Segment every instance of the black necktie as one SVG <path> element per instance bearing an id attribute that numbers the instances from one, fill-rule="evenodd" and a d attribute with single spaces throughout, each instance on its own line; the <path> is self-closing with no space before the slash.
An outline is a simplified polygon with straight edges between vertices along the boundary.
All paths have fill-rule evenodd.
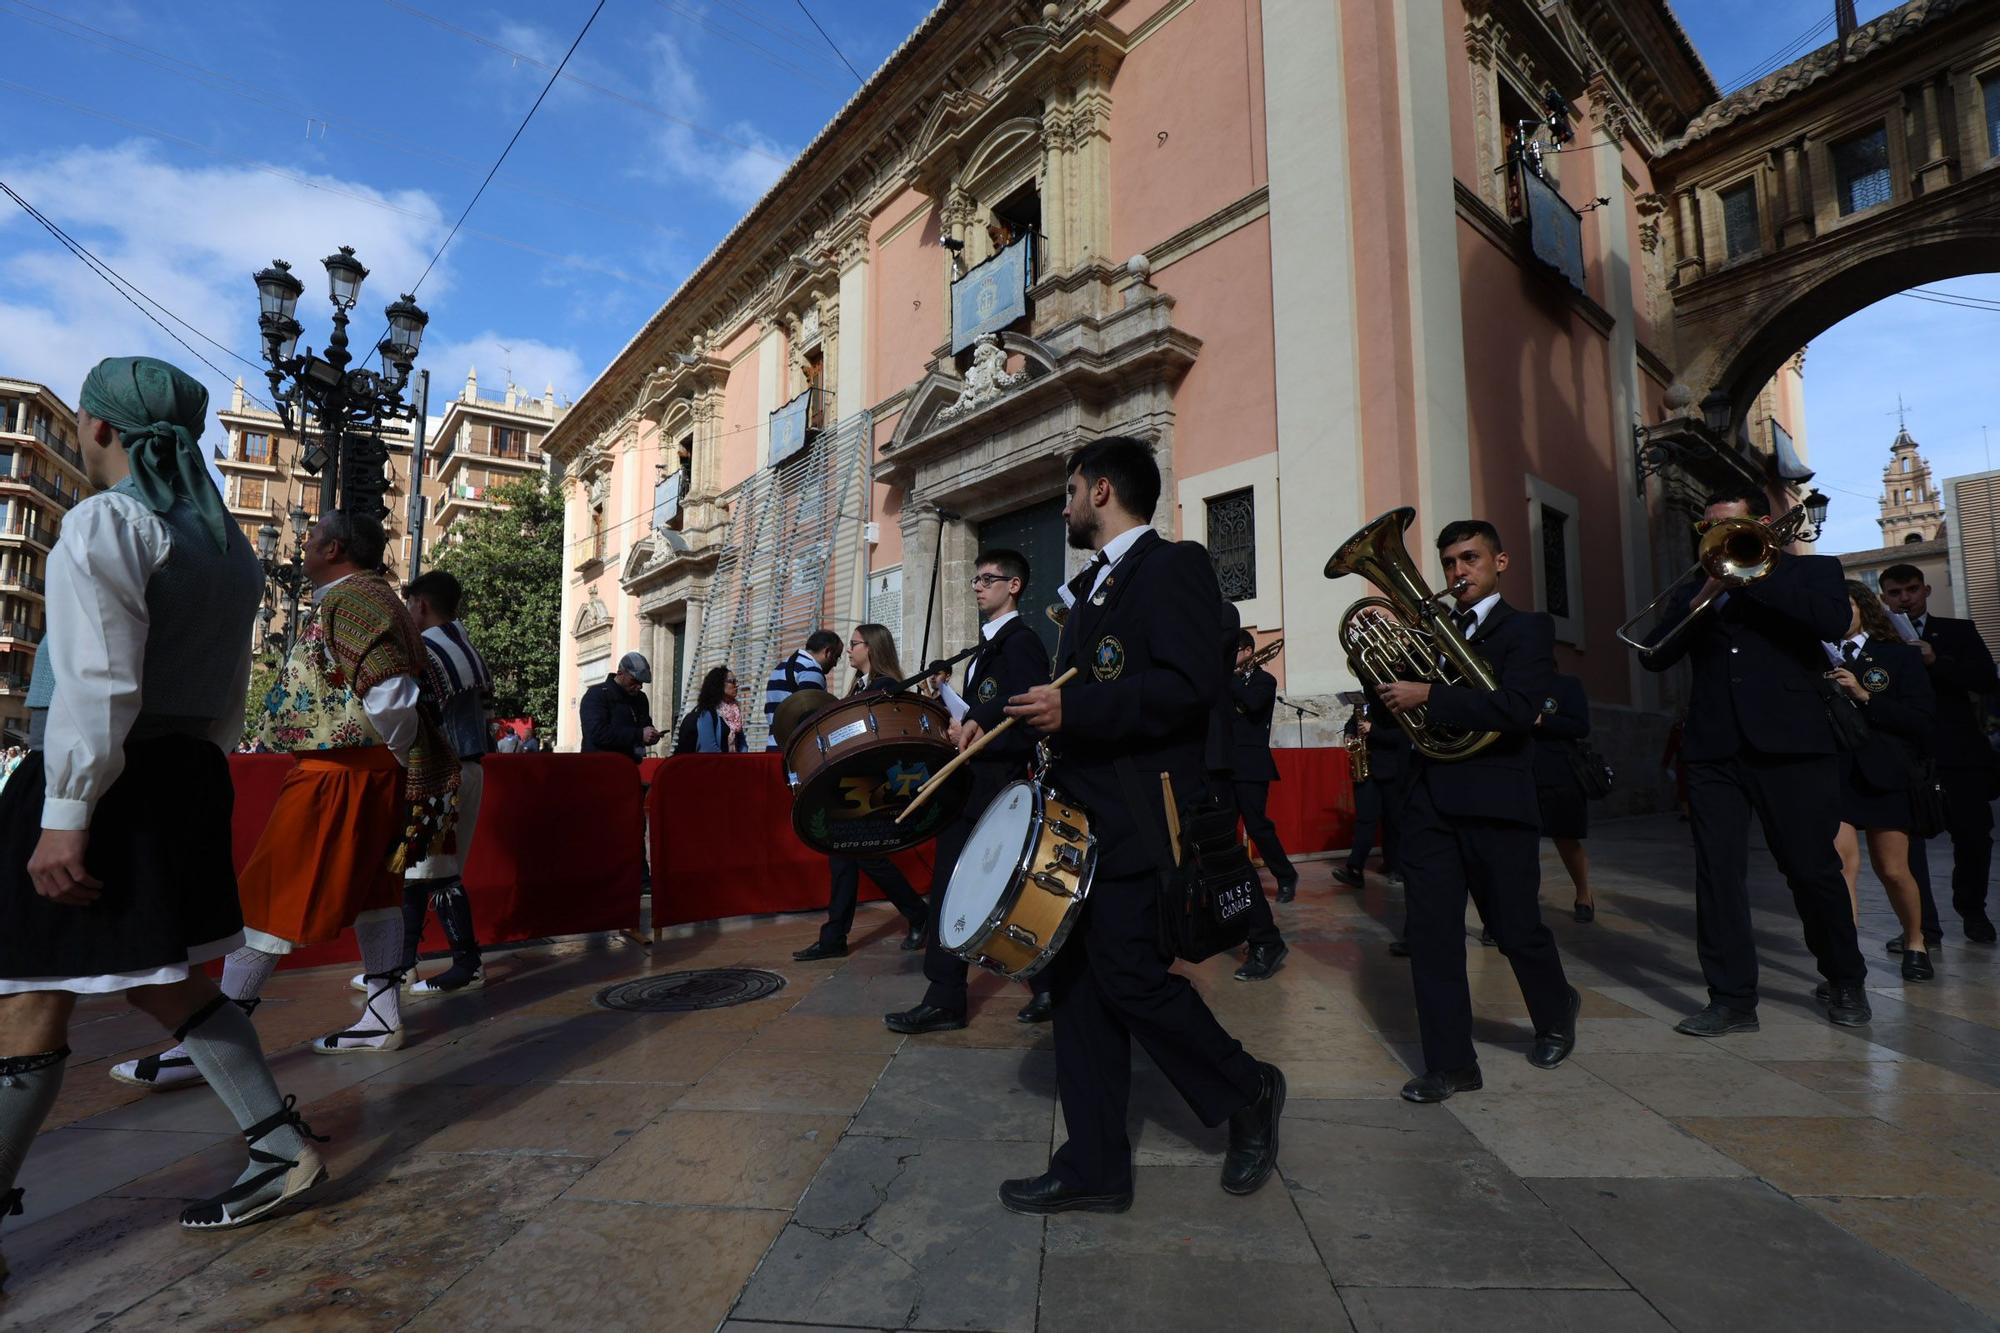
<path id="1" fill-rule="evenodd" d="M 1857 661 L 1860 654 L 1860 648 L 1858 644 L 1850 640 L 1843 643 L 1842 648 L 1842 654 L 1845 665 L 1851 668 Z"/>
<path id="2" fill-rule="evenodd" d="M 1105 552 L 1099 551 L 1094 558 L 1068 586 L 1076 602 L 1080 602 L 1091 596 L 1098 573 L 1110 562 Z"/>
<path id="3" fill-rule="evenodd" d="M 1454 626 L 1462 637 L 1469 639 L 1477 627 L 1478 621 L 1476 610 L 1468 609 L 1462 609 L 1452 612 L 1452 619 Z"/>

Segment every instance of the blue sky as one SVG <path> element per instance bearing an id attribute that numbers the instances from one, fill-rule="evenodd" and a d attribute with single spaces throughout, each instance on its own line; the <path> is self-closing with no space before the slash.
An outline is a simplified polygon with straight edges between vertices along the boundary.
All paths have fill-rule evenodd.
<path id="1" fill-rule="evenodd" d="M 357 339 L 374 337 L 380 309 L 417 278 L 591 9 L 593 0 L 362 0 L 319 10 L 314 31 L 268 0 L 194 0 L 171 7 L 120 0 L 0 0 L 0 177 L 179 317 L 255 362 L 255 297 L 248 275 L 273 257 L 288 257 L 309 283 L 301 309 L 312 342 L 326 329 L 320 258 L 345 242 L 371 267 Z M 609 0 L 570 67 L 418 296 L 433 318 L 421 361 L 447 396 L 476 362 L 484 388 L 515 382 L 574 398 L 857 86 L 794 0 Z M 1898 296 L 1814 339 L 1807 360 L 1809 451 L 1836 503 L 1824 550 L 1875 545 L 1874 505 L 1899 393 L 1910 406 L 1909 422 L 1940 477 L 1985 467 L 1986 384 L 1997 311 L 1957 309 Z M 91 362 L 114 347 L 190 359 L 7 201 L 0 199 L 0 372 L 48 381 L 67 397 Z M 1718 80 L 1731 87 L 1791 47 L 1801 53 L 1831 38 L 1832 0 L 1681 0 L 1676 9 Z M 931 0 L 806 0 L 849 61 L 869 73 L 927 13 Z M 2000 277 L 1941 283 L 1944 289 L 2000 299 Z M 261 392 L 261 378 L 197 339 L 202 353 Z M 1890 8 L 1889 0 L 1859 0 L 1863 22 Z M 205 371 L 220 397 L 228 378 Z"/>

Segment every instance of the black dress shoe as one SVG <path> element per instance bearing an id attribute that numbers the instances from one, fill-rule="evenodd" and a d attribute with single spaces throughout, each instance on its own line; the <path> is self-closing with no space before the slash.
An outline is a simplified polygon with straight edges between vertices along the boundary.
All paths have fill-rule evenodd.
<path id="1" fill-rule="evenodd" d="M 927 918 L 909 924 L 905 937 L 900 947 L 904 951 L 916 951 L 924 948 L 928 922 Z"/>
<path id="2" fill-rule="evenodd" d="M 1365 880 L 1364 874 L 1360 871 L 1342 864 L 1331 872 L 1336 881 L 1352 888 L 1360 888 L 1364 886 Z"/>
<path id="3" fill-rule="evenodd" d="M 1827 1016 L 1829 1021 L 1839 1026 L 1850 1027 L 1864 1026 L 1872 1020 L 1872 1012 L 1863 981 L 1832 982 L 1827 1003 Z"/>
<path id="4" fill-rule="evenodd" d="M 1050 992 L 1039 992 L 1032 995 L 1030 1001 L 1017 1012 L 1017 1021 L 1023 1023 L 1042 1023 L 1053 1019 L 1053 1000 Z"/>
<path id="5" fill-rule="evenodd" d="M 965 1015 L 925 1003 L 904 1011 L 885 1015 L 883 1020 L 887 1029 L 904 1034 L 920 1034 L 965 1029 L 968 1022 Z"/>
<path id="6" fill-rule="evenodd" d="M 1277 900 L 1280 904 L 1286 904 L 1294 901 L 1298 882 L 1295 878 L 1288 881 L 1282 882 L 1278 885 Z"/>
<path id="7" fill-rule="evenodd" d="M 1906 981 L 1922 981 L 1934 979 L 1935 973 L 1928 952 L 1919 950 L 1905 950 L 1901 960 L 1901 976 Z"/>
<path id="8" fill-rule="evenodd" d="M 1406 958 L 1410 956 L 1410 947 L 1405 939 L 1392 939 L 1389 944 L 1388 951 L 1391 956 Z"/>
<path id="9" fill-rule="evenodd" d="M 1718 1037 L 1734 1033 L 1757 1032 L 1761 1027 L 1754 1011 L 1737 1010 L 1718 1002 L 1712 1002 L 1707 1007 L 1677 1024 L 1675 1030 L 1683 1034 L 1701 1037 Z"/>
<path id="10" fill-rule="evenodd" d="M 1823 981 L 1815 987 L 1813 994 L 1816 1001 L 1822 1005 L 1828 1003 L 1831 997 L 1831 987 L 1829 983 Z"/>
<path id="11" fill-rule="evenodd" d="M 1000 1201 L 1009 1211 L 1022 1214 L 1043 1215 L 1071 1211 L 1122 1213 L 1130 1208 L 1133 1196 L 1129 1188 L 1122 1192 L 1092 1193 L 1071 1186 L 1061 1180 L 1051 1171 L 1040 1177 L 1005 1180 L 999 1190 Z"/>
<path id="12" fill-rule="evenodd" d="M 794 952 L 792 956 L 795 961 L 815 961 L 824 959 L 844 957 L 848 954 L 847 943 L 843 940 L 830 944 L 824 941 L 818 941 L 806 948 Z"/>
<path id="13" fill-rule="evenodd" d="M 1528 1059 L 1531 1064 L 1541 1069 L 1552 1069 L 1560 1065 L 1573 1050 L 1576 1042 L 1577 1020 L 1581 1004 L 1581 994 L 1572 985 L 1569 989 L 1569 1004 L 1566 1020 L 1558 1027 L 1548 1032 L 1538 1032 Z"/>
<path id="14" fill-rule="evenodd" d="M 1595 909 L 1593 903 L 1578 901 L 1573 904 L 1573 920 L 1580 924 L 1589 924 L 1594 922 Z"/>
<path id="15" fill-rule="evenodd" d="M 1967 940 L 1977 943 L 1992 944 L 1997 940 L 1995 924 L 1985 914 L 1981 914 L 1966 917 L 1964 924 L 1964 932 Z"/>
<path id="16" fill-rule="evenodd" d="M 1400 889 L 1405 888 L 1405 879 L 1400 873 L 1392 870 L 1384 873 L 1385 881 L 1389 887 Z"/>
<path id="17" fill-rule="evenodd" d="M 1268 979 L 1272 975 L 1289 952 L 1289 946 L 1281 942 L 1274 946 L 1260 945 L 1251 947 L 1244 963 L 1234 974 L 1234 979 L 1252 981 Z"/>
<path id="18" fill-rule="evenodd" d="M 1462 1069 L 1450 1071 L 1429 1072 L 1408 1081 L 1401 1090 L 1402 1098 L 1413 1103 L 1426 1104 L 1442 1102 L 1458 1092 L 1476 1091 L 1483 1087 L 1483 1077 L 1479 1066 L 1475 1063 Z"/>
<path id="19" fill-rule="evenodd" d="M 1905 951 L 1906 943 L 1906 936 L 1900 933 L 1885 941 L 1885 952 L 1892 957 L 1900 955 Z M 1932 951 L 1942 951 L 1942 941 L 1933 933 L 1928 940 Z M 1970 936 L 1968 925 L 1968 936 Z"/>
<path id="20" fill-rule="evenodd" d="M 1229 1117 L 1229 1138 L 1222 1177 L 1222 1187 L 1231 1194 L 1248 1195 L 1261 1187 L 1274 1171 L 1278 1153 L 1280 1124 L 1287 1088 L 1283 1073 L 1275 1065 L 1259 1064 L 1261 1088 L 1256 1101 Z"/>

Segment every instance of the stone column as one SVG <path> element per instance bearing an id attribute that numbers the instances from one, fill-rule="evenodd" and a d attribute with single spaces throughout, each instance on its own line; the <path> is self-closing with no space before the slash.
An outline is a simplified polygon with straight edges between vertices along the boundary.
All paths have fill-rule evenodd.
<path id="1" fill-rule="evenodd" d="M 870 381 L 869 341 L 872 331 L 868 323 L 867 282 L 870 248 L 867 217 L 863 216 L 850 223 L 835 243 L 835 260 L 838 270 L 837 411 L 843 419 L 867 409 L 875 399 Z"/>
<path id="2" fill-rule="evenodd" d="M 928 603 L 940 521 L 935 506 L 916 500 L 913 495 L 906 495 L 899 522 L 902 539 L 902 637 L 912 657 L 924 638 L 924 626 L 928 623 L 934 628 L 930 637 L 934 645 L 937 640 L 936 602 Z M 905 660 L 906 669 L 919 670 L 921 665 Z"/>
<path id="3" fill-rule="evenodd" d="M 1694 187 L 1690 186 L 1677 191 L 1677 249 L 1675 273 L 1675 284 L 1700 279 L 1704 270 L 1704 247 L 1698 195 Z"/>
<path id="4" fill-rule="evenodd" d="M 1921 111 L 1924 123 L 1925 158 L 1914 174 L 1914 194 L 1929 193 L 1950 185 L 1956 176 L 1956 166 L 1947 149 L 1942 121 L 1938 82 L 1935 77 L 1923 83 L 1921 91 Z"/>
<path id="5" fill-rule="evenodd" d="M 770 428 L 770 415 L 782 402 L 782 377 L 784 372 L 781 331 L 776 318 L 761 318 L 759 322 L 763 331 L 758 350 L 758 386 L 756 432 L 757 443 L 756 466 L 760 469 L 769 464 L 771 447 Z"/>

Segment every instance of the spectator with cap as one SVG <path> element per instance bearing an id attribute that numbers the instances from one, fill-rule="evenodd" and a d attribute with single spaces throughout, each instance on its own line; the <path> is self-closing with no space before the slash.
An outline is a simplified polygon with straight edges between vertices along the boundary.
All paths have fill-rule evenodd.
<path id="1" fill-rule="evenodd" d="M 620 658 L 617 671 L 587 691 L 580 704 L 582 752 L 621 753 L 637 761 L 644 757 L 647 749 L 659 739 L 660 732 L 653 726 L 649 704 L 642 687 L 651 682 L 650 664 L 644 655 L 633 651 Z"/>

